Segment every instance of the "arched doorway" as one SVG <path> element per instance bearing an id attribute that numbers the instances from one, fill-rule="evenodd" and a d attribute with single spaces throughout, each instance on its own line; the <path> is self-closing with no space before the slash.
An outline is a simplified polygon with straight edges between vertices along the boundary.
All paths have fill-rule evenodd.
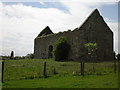
<path id="1" fill-rule="evenodd" d="M 48 54 L 48 58 L 53 58 L 53 46 L 51 44 L 49 47 Z"/>

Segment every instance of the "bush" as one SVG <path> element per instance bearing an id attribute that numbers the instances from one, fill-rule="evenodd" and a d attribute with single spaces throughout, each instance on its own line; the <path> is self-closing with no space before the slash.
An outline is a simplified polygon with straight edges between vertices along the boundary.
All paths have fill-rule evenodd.
<path id="1" fill-rule="evenodd" d="M 97 55 L 96 52 L 98 48 L 97 47 L 97 43 L 87 43 L 85 44 L 84 45 L 84 46 L 86 50 L 85 54 L 84 55 L 83 59 L 93 60 L 93 61 L 97 59 Z"/>
<path id="2" fill-rule="evenodd" d="M 1 60 L 9 60 L 10 58 L 10 56 L 0 56 L 1 58 Z"/>
<path id="3" fill-rule="evenodd" d="M 16 60 L 21 59 L 23 58 L 21 56 L 17 56 L 13 58 Z"/>
<path id="4" fill-rule="evenodd" d="M 88 54 L 92 54 L 95 53 L 96 49 L 97 51 L 97 44 L 95 43 L 86 43 L 85 46 L 86 50 L 87 48 Z"/>
<path id="5" fill-rule="evenodd" d="M 24 57 L 27 59 L 33 59 L 34 58 L 34 54 L 30 53 L 31 54 L 28 54 Z"/>
<path id="6" fill-rule="evenodd" d="M 65 37 L 62 37 L 58 38 L 59 39 L 55 42 L 54 47 L 55 47 L 54 51 L 55 61 L 64 61 L 68 59 L 69 49 L 70 51 L 70 46 L 67 42 L 67 38 Z"/>

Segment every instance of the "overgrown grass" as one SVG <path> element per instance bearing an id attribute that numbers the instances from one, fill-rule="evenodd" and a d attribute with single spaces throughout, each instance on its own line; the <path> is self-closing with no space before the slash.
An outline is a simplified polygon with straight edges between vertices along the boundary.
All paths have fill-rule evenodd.
<path id="1" fill-rule="evenodd" d="M 65 76 L 61 76 L 57 75 L 52 77 L 49 77 L 45 79 L 46 78 L 34 79 L 23 80 L 19 80 L 15 81 L 17 80 L 8 81 L 3 84 L 3 88 L 117 88 L 118 86 L 117 78 L 117 74 L 113 74 L 112 72 L 112 74 L 101 76 L 92 75 L 88 75 L 84 77 L 80 76 L 70 76 L 72 75 Z"/>
<path id="2" fill-rule="evenodd" d="M 64 83 L 69 82 L 71 81 L 71 87 L 82 87 L 80 86 L 82 85 L 72 86 L 75 84 L 73 83 L 80 84 L 78 83 L 83 84 L 86 82 L 88 84 L 89 84 L 93 82 L 93 84 L 95 84 L 94 81 L 95 80 L 99 82 L 99 78 L 100 79 L 102 84 L 102 79 L 104 81 L 106 81 L 106 83 L 109 83 L 108 87 L 117 87 L 117 74 L 114 74 L 114 64 L 113 62 L 109 62 L 93 63 L 85 63 L 85 77 L 83 77 L 80 76 L 80 63 L 76 62 L 57 62 L 52 59 L 25 59 L 21 60 L 4 60 L 5 64 L 4 71 L 4 82 L 6 82 L 2 85 L 5 87 L 13 87 L 12 84 L 13 82 L 13 84 L 16 88 L 18 84 L 22 87 L 32 86 L 32 82 L 35 83 L 35 87 L 39 87 L 40 86 L 36 86 L 38 82 L 41 86 L 42 87 L 44 87 L 44 85 L 42 85 L 46 82 L 51 84 L 48 85 L 49 88 L 51 85 L 51 89 L 53 87 L 64 87 L 64 85 L 58 86 L 55 85 L 57 84 L 52 85 L 49 80 L 50 80 L 55 83 L 54 81 L 56 80 L 60 83 Z M 47 79 L 43 78 L 43 68 L 45 60 L 47 63 L 47 76 L 49 76 Z M 81 80 L 75 81 L 74 80 L 74 79 L 77 80 L 78 78 Z M 100 87 L 106 87 L 103 84 Z M 115 85 L 111 86 L 112 82 Z M 69 81 L 64 81 L 63 79 L 67 80 Z M 26 84 L 22 86 L 23 83 L 25 83 Z M 96 87 L 98 87 L 100 86 L 98 84 Z M 86 87 L 90 86 L 89 85 L 84 87 L 88 88 Z M 94 85 L 91 86 L 91 84 L 90 87 L 95 86 Z M 45 82 L 42 84 L 41 82 Z M 83 78 L 84 78 L 86 79 L 84 80 Z M 94 65 L 94 70 L 93 68 Z M 74 76 L 73 74 L 74 71 Z M 19 83 L 22 82 L 21 84 Z M 65 86 L 68 87 L 70 86 Z M 82 86 L 83 88 L 84 86 Z M 118 68 L 117 69 L 118 71 Z M 51 80 L 52 79 L 54 80 Z M 70 81 L 69 80 L 70 78 Z M 116 80 L 113 80 L 114 79 Z M 88 80 L 88 83 L 87 82 Z M 106 86 L 107 88 L 107 85 Z"/>

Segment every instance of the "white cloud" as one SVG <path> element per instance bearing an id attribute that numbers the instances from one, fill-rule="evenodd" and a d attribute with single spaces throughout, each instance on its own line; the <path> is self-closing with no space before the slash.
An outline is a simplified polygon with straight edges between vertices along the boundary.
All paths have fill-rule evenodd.
<path id="1" fill-rule="evenodd" d="M 38 2 L 43 5 L 45 4 L 45 2 L 41 1 Z"/>
<path id="2" fill-rule="evenodd" d="M 2 29 L 1 31 L 2 27 L 2 17 L 0 17 L 0 56 L 2 53 Z M 2 4 L 0 2 L 0 8 L 1 6 L 0 11 L 2 11 Z M 0 16 L 2 13 L 3 12 L 0 12 Z"/>
<path id="3" fill-rule="evenodd" d="M 118 42 L 118 23 L 112 22 L 108 22 L 108 24 L 113 32 L 114 34 L 114 49 L 118 54 L 118 45 L 119 47 Z"/>
<path id="4" fill-rule="evenodd" d="M 17 55 L 25 55 L 29 53 L 33 52 L 34 44 L 34 39 L 42 29 L 46 27 L 48 25 L 55 33 L 57 32 L 66 30 L 71 29 L 73 30 L 74 28 L 79 27 L 82 23 L 95 7 L 99 7 L 98 8 L 104 4 L 102 3 L 94 2 L 90 3 L 80 2 L 67 2 L 61 1 L 61 3 L 67 7 L 70 11 L 70 13 L 64 13 L 63 11 L 53 8 L 37 8 L 29 6 L 25 6 L 21 4 L 11 5 L 2 5 L 0 2 L 0 11 L 1 13 L 0 14 L 2 18 L 2 29 L 1 29 L 3 33 L 2 32 L 3 38 L 3 55 L 9 55 L 12 50 L 16 52 L 14 53 Z M 110 27 L 114 30 L 115 30 L 115 33 L 117 33 L 116 23 L 108 22 Z M 115 43 L 117 42 L 117 38 L 116 40 Z M 1 8 L 2 6 L 2 10 Z M 0 38 L 1 40 L 1 36 Z M 114 37 L 116 38 L 118 37 Z M 44 2 L 43 3 L 44 5 Z"/>
<path id="5" fill-rule="evenodd" d="M 9 55 L 12 50 L 16 52 L 16 55 L 27 55 L 25 54 L 33 52 L 33 41 L 36 36 L 37 36 L 40 31 L 48 25 L 55 30 L 53 31 L 55 32 L 59 32 L 58 27 L 62 27 L 59 29 L 64 29 L 65 25 L 66 27 L 68 26 L 63 24 L 65 23 L 62 23 L 62 20 L 66 20 L 64 19 L 70 16 L 69 15 L 57 9 L 50 8 L 48 9 L 44 9 L 34 8 L 29 6 L 25 6 L 21 4 L 16 4 L 18 5 L 3 5 L 2 16 L 1 14 L 2 20 L 2 28 L 3 34 L 2 32 L 3 38 L 3 55 Z M 57 21 L 57 25 L 55 25 L 56 23 Z"/>

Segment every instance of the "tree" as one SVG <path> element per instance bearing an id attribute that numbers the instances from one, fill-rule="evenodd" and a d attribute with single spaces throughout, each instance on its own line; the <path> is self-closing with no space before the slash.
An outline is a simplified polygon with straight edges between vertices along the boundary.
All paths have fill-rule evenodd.
<path id="1" fill-rule="evenodd" d="M 96 57 L 96 53 L 95 53 L 97 49 L 97 44 L 95 43 L 86 43 L 85 46 L 86 50 L 87 48 L 88 53 L 87 53 L 89 57 L 90 55 L 90 58 Z"/>
<path id="2" fill-rule="evenodd" d="M 63 37 L 57 38 L 59 39 L 55 42 L 54 47 L 55 47 L 53 52 L 55 57 L 55 61 L 58 61 L 67 60 L 69 51 L 70 50 L 70 46 L 67 41 L 67 38 L 62 36 Z"/>
<path id="3" fill-rule="evenodd" d="M 91 56 L 88 58 L 93 59 L 97 56 L 96 55 L 97 45 L 96 43 L 86 43 L 85 46 L 86 50 L 87 48 L 88 54 L 87 52 L 88 56 Z M 95 67 L 93 63 L 93 71 L 95 74 Z M 95 60 L 93 60 L 93 61 L 94 61 Z"/>

